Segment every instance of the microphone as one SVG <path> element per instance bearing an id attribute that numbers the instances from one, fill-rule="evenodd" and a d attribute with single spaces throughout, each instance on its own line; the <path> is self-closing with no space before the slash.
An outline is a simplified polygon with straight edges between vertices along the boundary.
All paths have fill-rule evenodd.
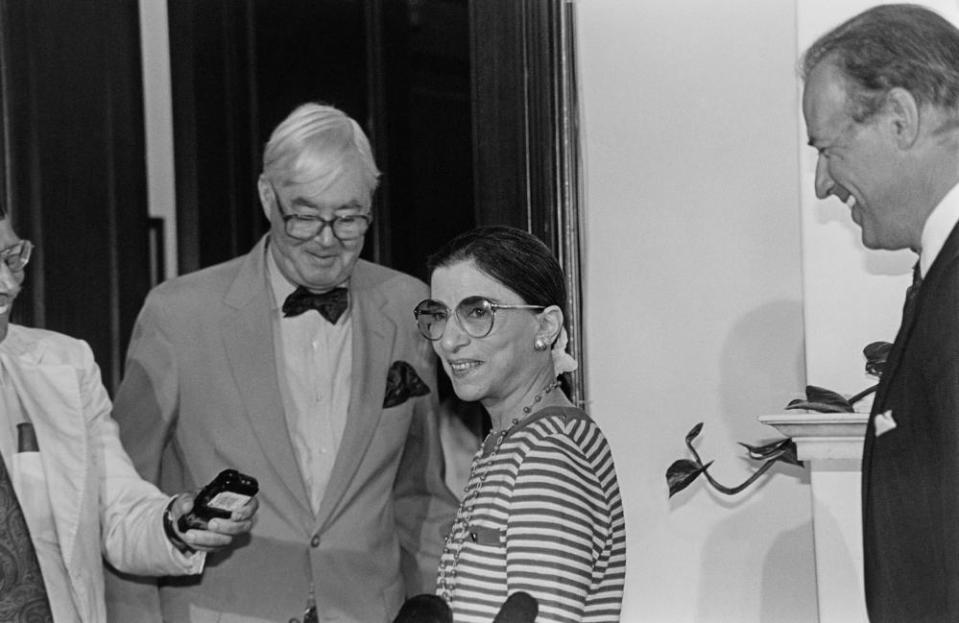
<path id="1" fill-rule="evenodd" d="M 406 600 L 392 623 L 453 623 L 452 612 L 444 599 L 432 594 L 418 594 Z"/>
<path id="2" fill-rule="evenodd" d="M 527 593 L 523 591 L 518 591 L 509 596 L 494 619 L 492 623 L 534 623 L 538 612 L 538 605 L 537 600 Z"/>

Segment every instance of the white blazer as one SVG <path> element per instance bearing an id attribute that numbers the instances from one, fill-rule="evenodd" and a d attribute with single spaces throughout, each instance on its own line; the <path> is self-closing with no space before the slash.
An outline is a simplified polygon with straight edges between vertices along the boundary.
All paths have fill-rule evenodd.
<path id="1" fill-rule="evenodd" d="M 118 438 L 117 427 L 110 415 L 111 404 L 89 346 L 84 342 L 55 332 L 10 325 L 0 356 L 29 420 L 33 423 L 65 568 L 70 578 L 80 620 L 86 623 L 100 623 L 106 620 L 102 557 L 119 570 L 146 575 L 176 575 L 201 573 L 205 555 L 184 556 L 171 546 L 162 529 L 162 512 L 170 498 L 139 477 Z"/>

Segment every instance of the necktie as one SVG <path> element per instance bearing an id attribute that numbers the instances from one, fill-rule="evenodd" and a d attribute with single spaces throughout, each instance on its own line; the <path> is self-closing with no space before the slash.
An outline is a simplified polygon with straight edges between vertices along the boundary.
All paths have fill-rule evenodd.
<path id="1" fill-rule="evenodd" d="M 3 460 L 0 455 L 0 620 L 18 623 L 48 623 L 53 620 L 38 560 L 24 516 Z"/>
<path id="2" fill-rule="evenodd" d="M 922 278 L 918 261 L 913 268 L 913 283 L 907 288 L 903 314 L 903 327 L 910 325 L 915 312 L 915 302 L 922 282 Z"/>
<path id="3" fill-rule="evenodd" d="M 923 279 L 921 274 L 919 262 L 914 265 L 913 272 L 913 283 L 908 287 L 906 295 L 908 300 L 914 299 L 921 285 Z"/>
<path id="4" fill-rule="evenodd" d="M 346 288 L 339 287 L 323 293 L 314 293 L 300 285 L 295 291 L 288 296 L 283 305 L 282 310 L 285 317 L 297 316 L 311 309 L 315 309 L 332 324 L 336 323 L 347 307 L 348 301 L 348 292 Z"/>

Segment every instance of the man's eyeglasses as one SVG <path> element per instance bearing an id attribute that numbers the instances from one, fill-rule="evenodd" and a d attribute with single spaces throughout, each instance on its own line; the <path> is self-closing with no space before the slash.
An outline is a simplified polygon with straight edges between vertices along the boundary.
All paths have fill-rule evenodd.
<path id="1" fill-rule="evenodd" d="M 511 305 L 494 303 L 482 296 L 472 296 L 464 299 L 456 306 L 455 317 L 462 328 L 471 338 L 483 338 L 489 335 L 493 328 L 496 311 L 518 309 L 543 310 L 546 306 L 534 305 Z M 433 341 L 441 339 L 452 311 L 444 304 L 431 299 L 426 299 L 415 306 L 414 313 L 419 331 L 427 339 Z"/>
<path id="2" fill-rule="evenodd" d="M 29 262 L 34 245 L 29 240 L 22 240 L 17 243 L 0 251 L 0 261 L 5 263 L 11 272 L 18 272 L 23 271 Z"/>
<path id="3" fill-rule="evenodd" d="M 292 238 L 303 241 L 310 240 L 319 235 L 326 226 L 330 226 L 334 236 L 342 242 L 348 242 L 362 237 L 366 232 L 372 220 L 372 214 L 355 214 L 338 216 L 332 219 L 325 219 L 316 215 L 289 214 L 284 211 L 276 188 L 271 184 L 277 208 L 284 222 L 286 233 Z"/>

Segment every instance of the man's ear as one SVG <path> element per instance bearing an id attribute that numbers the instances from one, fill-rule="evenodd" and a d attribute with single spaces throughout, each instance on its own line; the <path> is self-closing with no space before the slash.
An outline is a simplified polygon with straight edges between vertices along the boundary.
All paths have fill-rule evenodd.
<path id="1" fill-rule="evenodd" d="M 896 86 L 887 93 L 884 105 L 884 112 L 887 116 L 887 122 L 891 124 L 890 128 L 900 149 L 907 149 L 913 146 L 920 136 L 920 108 L 914 96 L 907 90 Z"/>
<path id="2" fill-rule="evenodd" d="M 261 174 L 258 179 L 257 183 L 258 193 L 262 209 L 267 220 L 271 220 L 271 211 L 273 202 L 276 198 L 272 187 L 263 174 Z"/>
<path id="3" fill-rule="evenodd" d="M 563 327 L 563 313 L 558 306 L 552 305 L 543 310 L 538 317 L 539 326 L 537 333 L 537 337 L 542 337 L 548 344 L 552 345 L 560 333 Z"/>

